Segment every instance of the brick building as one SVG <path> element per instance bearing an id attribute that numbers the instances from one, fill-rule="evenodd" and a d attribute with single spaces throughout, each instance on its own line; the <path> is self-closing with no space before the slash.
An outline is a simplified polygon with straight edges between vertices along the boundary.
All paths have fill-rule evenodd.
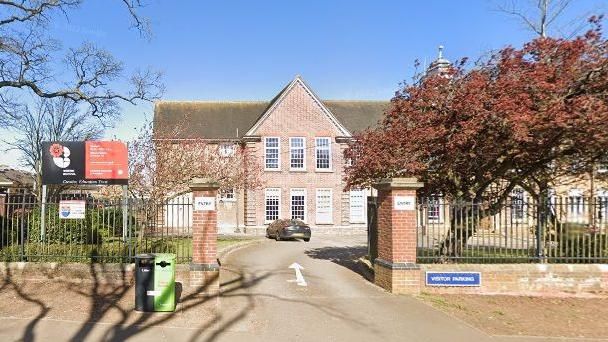
<path id="1" fill-rule="evenodd" d="M 317 231 L 339 231 L 366 230 L 366 200 L 369 190 L 347 190 L 343 181 L 345 162 L 343 152 L 353 133 L 375 125 L 388 107 L 389 101 L 341 101 L 321 100 L 300 77 L 296 77 L 269 102 L 205 102 L 163 101 L 156 103 L 154 119 L 155 130 L 169 130 L 180 122 L 189 122 L 184 132 L 179 133 L 183 139 L 201 138 L 220 145 L 220 153 L 230 153 L 240 144 L 261 163 L 263 188 L 238 191 L 223 189 L 218 199 L 218 224 L 220 230 L 233 231 L 235 227 L 242 227 L 249 231 L 263 231 L 266 224 L 278 218 L 298 218 L 308 223 Z"/>

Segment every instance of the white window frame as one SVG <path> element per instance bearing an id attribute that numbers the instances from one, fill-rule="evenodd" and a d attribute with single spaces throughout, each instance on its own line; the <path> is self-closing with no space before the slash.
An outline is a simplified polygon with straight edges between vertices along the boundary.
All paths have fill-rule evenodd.
<path id="1" fill-rule="evenodd" d="M 274 196 L 278 199 L 277 218 L 278 219 L 282 218 L 281 217 L 281 189 L 279 188 L 266 188 L 264 192 L 264 222 L 267 224 L 272 222 L 276 219 L 268 219 L 268 216 L 267 203 L 270 196 Z"/>
<path id="2" fill-rule="evenodd" d="M 527 217 L 527 194 L 523 189 L 519 187 L 514 189 L 511 193 L 511 218 L 512 222 L 520 223 L 525 221 Z M 521 195 L 521 199 L 517 199 L 517 201 L 521 201 L 520 206 L 521 204 L 522 217 L 517 217 L 517 212 L 515 197 L 519 197 L 517 196 Z"/>
<path id="3" fill-rule="evenodd" d="M 218 148 L 218 152 L 221 157 L 231 157 L 235 155 L 236 151 L 236 145 L 232 143 L 220 143 Z"/>
<path id="4" fill-rule="evenodd" d="M 236 200 L 236 192 L 234 188 L 229 188 L 227 189 L 222 189 L 218 191 L 219 200 L 223 202 L 235 202 Z M 232 193 L 232 197 L 228 197 L 227 195 Z"/>
<path id="5" fill-rule="evenodd" d="M 306 189 L 304 188 L 291 188 L 290 191 L 289 203 L 290 209 L 290 218 L 294 220 L 293 209 L 293 199 L 294 195 L 297 196 L 303 196 L 303 216 L 302 221 L 307 222 L 307 196 Z"/>
<path id="6" fill-rule="evenodd" d="M 289 162 L 290 170 L 293 171 L 305 171 L 306 169 L 306 141 L 305 137 L 290 137 L 289 139 L 290 151 Z M 297 168 L 292 166 L 293 153 L 295 150 L 299 150 L 301 149 L 302 151 L 302 155 L 303 153 L 302 160 L 302 166 L 301 168 Z M 294 147 L 293 144 L 294 139 L 301 139 L 302 143 L 302 147 Z"/>
<path id="7" fill-rule="evenodd" d="M 318 172 L 332 172 L 332 145 L 331 138 L 329 137 L 315 137 L 315 170 Z M 327 150 L 328 152 L 328 168 L 319 168 L 318 165 L 318 151 L 320 151 L 321 150 Z M 320 139 L 326 139 L 328 143 L 327 147 L 324 146 L 320 147 L 318 143 Z"/>
<path id="8" fill-rule="evenodd" d="M 281 144 L 280 137 L 264 137 L 264 170 L 267 171 L 280 171 L 281 167 Z M 270 168 L 268 167 L 267 158 L 268 150 L 270 149 L 277 149 L 277 167 L 275 168 Z M 266 142 L 270 139 L 276 139 L 277 141 L 277 147 L 268 147 Z"/>
<path id="9" fill-rule="evenodd" d="M 430 197 L 426 199 L 427 203 L 426 216 L 428 222 L 431 223 L 443 223 L 444 217 L 444 211 L 445 207 L 443 205 L 443 197 L 441 196 L 436 195 L 434 196 L 430 196 Z M 430 212 L 431 202 L 432 200 L 436 200 L 436 206 L 438 206 L 438 217 L 430 217 Z"/>
<path id="10" fill-rule="evenodd" d="M 568 191 L 567 206 L 567 218 L 568 222 L 581 223 L 586 219 L 585 201 L 584 194 L 583 190 L 575 188 Z"/>
<path id="11" fill-rule="evenodd" d="M 315 224 L 333 224 L 333 189 L 329 188 L 317 188 L 315 195 Z M 329 219 L 325 221 L 320 220 L 319 203 L 319 195 L 324 192 L 329 193 L 329 206 L 328 215 Z"/>
<path id="12" fill-rule="evenodd" d="M 349 191 L 349 223 L 367 223 L 367 198 L 365 189 L 353 189 Z M 356 197 L 361 197 L 362 205 L 362 211 L 361 215 L 353 215 L 354 212 L 353 207 L 353 198 L 358 198 Z"/>

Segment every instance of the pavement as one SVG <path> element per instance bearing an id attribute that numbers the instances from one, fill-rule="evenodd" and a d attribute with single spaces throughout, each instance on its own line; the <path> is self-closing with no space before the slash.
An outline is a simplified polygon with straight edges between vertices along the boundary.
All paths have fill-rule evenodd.
<path id="1" fill-rule="evenodd" d="M 312 242 L 267 240 L 232 251 L 222 259 L 221 292 L 220 297 L 206 297 L 187 289 L 182 291 L 176 313 L 138 313 L 133 310 L 133 288 L 129 286 L 110 286 L 99 284 L 73 284 L 57 281 L 18 283 L 6 279 L 0 290 L 0 341 L 101 341 L 110 340 L 151 341 L 424 341 L 539 341 L 549 339 L 500 336 L 491 336 L 435 309 L 413 297 L 390 294 L 366 281 L 360 273 L 356 260 L 366 252 L 364 236 L 313 236 Z M 302 273 L 306 286 L 297 283 L 294 269 L 287 268 L 295 262 L 303 267 Z"/>

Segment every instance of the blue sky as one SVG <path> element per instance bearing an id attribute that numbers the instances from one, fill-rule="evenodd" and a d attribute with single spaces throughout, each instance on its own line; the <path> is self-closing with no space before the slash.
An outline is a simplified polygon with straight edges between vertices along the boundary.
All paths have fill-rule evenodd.
<path id="1" fill-rule="evenodd" d="M 438 45 L 445 45 L 445 56 L 452 61 L 465 56 L 474 59 L 488 51 L 509 44 L 518 46 L 534 36 L 517 21 L 494 10 L 496 1 L 475 0 L 451 1 L 314 0 L 250 1 L 243 0 L 191 1 L 145 0 L 148 6 L 141 12 L 151 20 L 153 33 L 152 40 L 141 39 L 136 31 L 129 29 L 129 16 L 119 1 L 89 0 L 80 8 L 71 12 L 68 20 L 61 18 L 53 23 L 51 31 L 66 47 L 77 46 L 83 41 L 91 41 L 109 50 L 130 69 L 148 65 L 163 71 L 166 90 L 163 99 L 180 100 L 270 100 L 295 74 L 300 74 L 322 99 L 390 99 L 400 82 L 411 79 L 415 59 L 429 62 L 436 57 Z M 145 116 L 151 117 L 152 105 L 125 106 L 122 122 L 108 132 L 108 137 L 130 139 Z M 570 22 L 589 12 L 607 11 L 604 1 L 590 0 L 575 0 L 563 16 L 560 25 Z"/>

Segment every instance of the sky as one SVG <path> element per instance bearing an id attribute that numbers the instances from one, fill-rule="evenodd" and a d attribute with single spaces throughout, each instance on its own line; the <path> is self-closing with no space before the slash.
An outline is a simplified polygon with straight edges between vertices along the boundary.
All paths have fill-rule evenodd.
<path id="1" fill-rule="evenodd" d="M 389 100 L 402 82 L 412 80 L 415 60 L 429 64 L 437 55 L 437 47 L 443 44 L 445 57 L 452 61 L 465 57 L 473 60 L 492 50 L 508 45 L 519 46 L 535 36 L 518 21 L 496 10 L 498 0 L 466 0 L 458 1 L 436 0 L 417 1 L 405 0 L 292 0 L 272 1 L 226 0 L 218 1 L 196 0 L 144 0 L 146 7 L 139 12 L 151 21 L 152 35 L 150 39 L 142 38 L 136 30 L 130 29 L 129 14 L 120 1 L 86 0 L 81 7 L 53 20 L 49 31 L 66 48 L 79 46 L 83 41 L 92 42 L 108 50 L 123 63 L 128 71 L 149 66 L 163 72 L 163 80 L 166 90 L 162 98 L 168 100 L 270 100 L 296 75 L 300 74 L 322 99 L 362 99 Z M 153 104 L 145 103 L 136 106 L 124 105 L 122 119 L 106 132 L 107 138 L 132 139 L 145 120 L 152 118 Z M 605 13 L 607 8 L 604 0 L 574 0 L 555 26 L 565 32 L 571 30 L 590 13 Z M 0 154 L 0 164 L 17 166 L 14 152 Z"/>

